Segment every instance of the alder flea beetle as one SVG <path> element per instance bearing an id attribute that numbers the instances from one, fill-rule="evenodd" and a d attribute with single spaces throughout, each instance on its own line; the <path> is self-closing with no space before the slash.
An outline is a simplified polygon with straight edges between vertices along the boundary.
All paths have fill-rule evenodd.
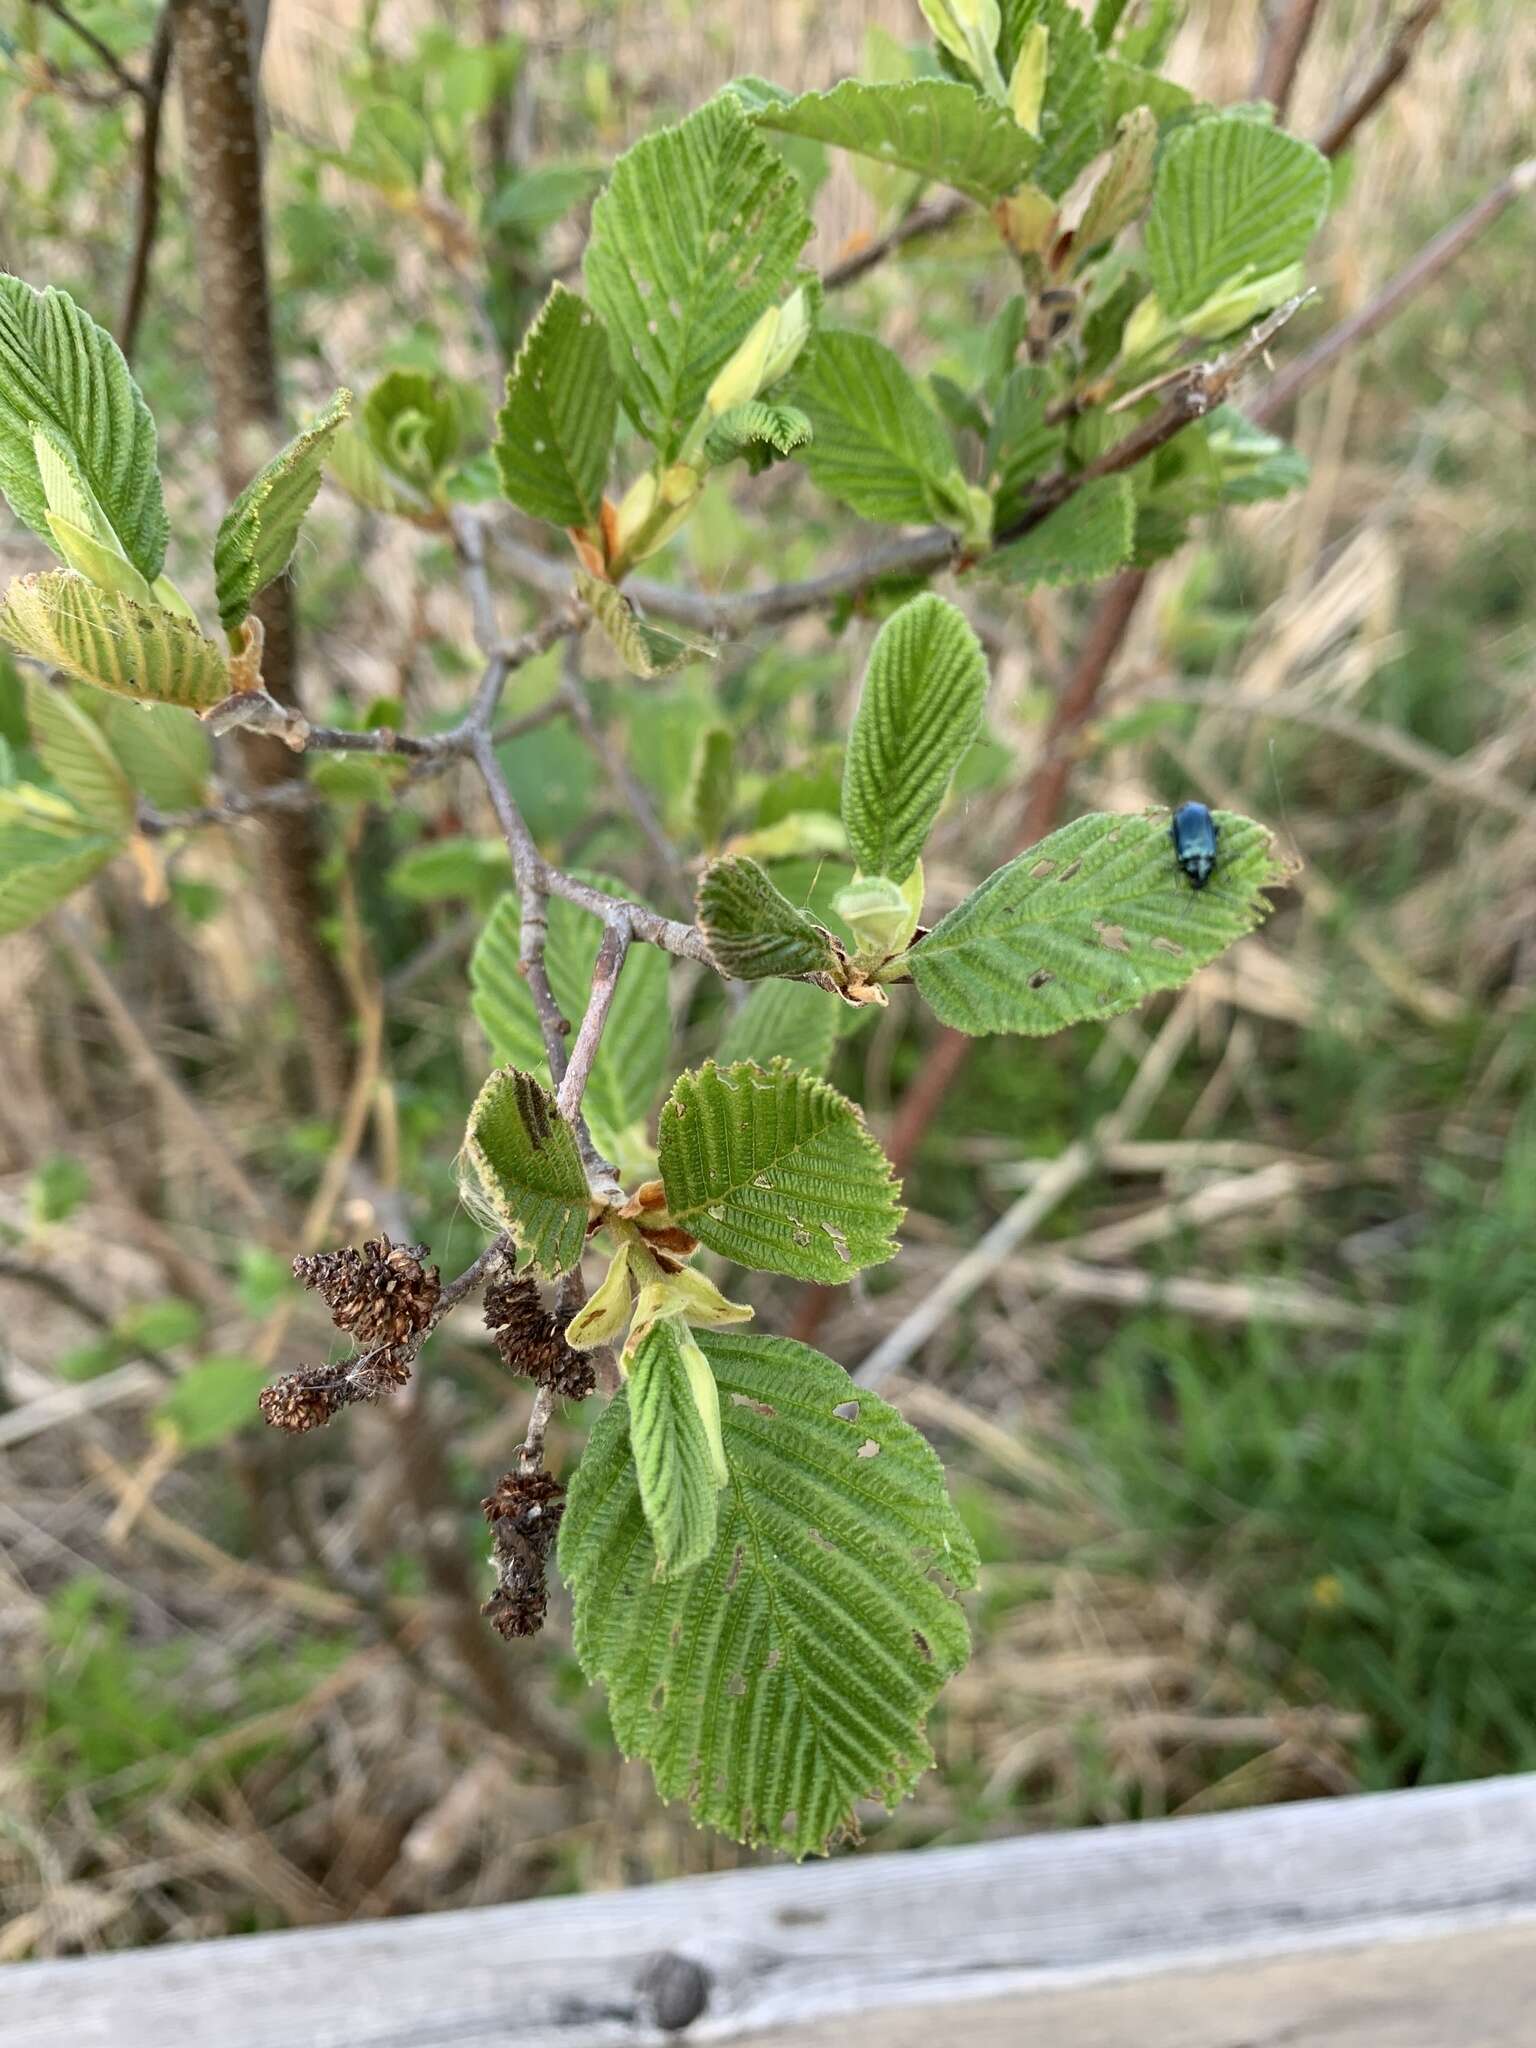
<path id="1" fill-rule="evenodd" d="M 1173 813 L 1170 830 L 1178 866 L 1196 891 L 1203 889 L 1209 881 L 1216 867 L 1218 856 L 1218 828 L 1208 807 L 1192 800 L 1181 805 Z"/>

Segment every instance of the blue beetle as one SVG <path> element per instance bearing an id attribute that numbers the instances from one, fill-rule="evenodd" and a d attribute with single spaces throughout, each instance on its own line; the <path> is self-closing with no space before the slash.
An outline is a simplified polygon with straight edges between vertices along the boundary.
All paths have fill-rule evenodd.
<path id="1" fill-rule="evenodd" d="M 1198 891 L 1205 887 L 1214 872 L 1218 857 L 1218 828 L 1208 807 L 1198 802 L 1183 803 L 1173 814 L 1170 831 L 1179 868 L 1188 877 L 1191 887 Z"/>

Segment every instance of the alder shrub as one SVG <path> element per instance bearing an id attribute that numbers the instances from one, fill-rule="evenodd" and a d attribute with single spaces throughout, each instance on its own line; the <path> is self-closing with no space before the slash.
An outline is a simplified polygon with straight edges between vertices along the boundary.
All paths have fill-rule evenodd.
<path id="1" fill-rule="evenodd" d="M 748 78 L 620 156 L 593 211 L 580 288 L 552 285 L 510 369 L 492 455 L 501 497 L 569 543 L 544 618 L 517 642 L 499 640 L 487 574 L 506 515 L 462 440 L 452 396 L 429 377 L 394 372 L 358 407 L 344 390 L 254 477 L 218 526 L 201 615 L 164 574 L 167 533 L 153 422 L 112 339 L 65 295 L 0 277 L 0 482 L 13 511 L 62 562 L 11 583 L 0 634 L 25 661 L 36 779 L 0 789 L 0 931 L 36 920 L 120 854 L 147 819 L 169 833 L 209 800 L 211 735 L 245 726 L 314 753 L 371 751 L 405 801 L 413 779 L 465 766 L 481 775 L 510 849 L 517 886 L 489 914 L 470 964 L 471 999 L 495 1066 L 467 1112 L 461 1171 L 490 1246 L 469 1272 L 444 1285 L 423 1248 L 379 1244 L 299 1262 L 357 1348 L 343 1364 L 291 1373 L 265 1393 L 267 1419 L 300 1430 L 399 1385 L 441 1315 L 480 1291 L 503 1354 L 540 1384 L 524 1454 L 487 1501 L 498 1580 L 487 1613 L 510 1636 L 538 1627 L 556 1534 L 582 1668 L 607 1688 L 617 1740 L 705 1824 L 800 1855 L 852 1833 L 858 1801 L 898 1802 L 930 1760 L 924 1718 L 968 1651 L 961 1604 L 978 1563 L 933 1451 L 893 1408 L 806 1345 L 752 1329 L 730 1267 L 837 1284 L 894 1256 L 902 1209 L 891 1167 L 856 1106 L 824 1078 L 843 1016 L 913 1002 L 962 1032 L 1037 1035 L 1112 1016 L 1184 982 L 1261 920 L 1285 870 L 1263 825 L 1223 812 L 1209 881 L 1182 873 L 1165 813 L 1077 816 L 929 922 L 922 849 L 984 713 L 988 662 L 961 609 L 921 585 L 944 571 L 1017 591 L 1085 583 L 1172 552 L 1202 513 L 1292 489 L 1298 457 L 1226 400 L 1229 385 L 1292 309 L 1331 188 L 1328 164 L 1259 105 L 1207 106 L 1159 72 L 1173 10 L 1153 6 L 1139 27 L 1107 0 L 1089 18 L 1059 0 L 923 0 L 935 43 L 916 78 L 793 95 Z M 493 718 L 506 676 L 532 655 L 590 629 L 638 681 L 713 655 L 721 637 L 856 596 L 883 617 L 846 743 L 840 824 L 857 868 L 813 908 L 774 878 L 784 857 L 826 853 L 824 816 L 740 833 L 733 743 L 724 727 L 698 734 L 696 921 L 665 918 L 613 879 L 553 867 L 531 838 L 499 767 Z M 318 728 L 265 693 L 255 597 L 285 570 L 324 472 L 368 508 L 453 537 L 474 600 L 486 675 L 458 724 L 429 734 Z M 807 141 L 898 167 L 988 209 L 1018 286 L 989 328 L 977 387 L 923 381 L 877 336 L 833 319 L 824 282 L 801 263 L 811 226 L 797 165 Z M 721 473 L 788 463 L 862 519 L 905 530 L 857 574 L 719 604 L 625 582 L 707 503 Z M 669 968 L 681 958 L 739 985 L 712 1061 L 670 1071 Z M 565 1492 L 542 1465 L 550 1407 L 600 1381 L 612 1390 Z M 578 1269 L 594 1251 L 608 1266 L 588 1299 Z"/>

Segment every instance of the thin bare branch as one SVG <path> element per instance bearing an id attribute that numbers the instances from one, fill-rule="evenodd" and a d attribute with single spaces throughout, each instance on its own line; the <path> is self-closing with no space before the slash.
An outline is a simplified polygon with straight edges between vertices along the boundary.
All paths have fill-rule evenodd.
<path id="1" fill-rule="evenodd" d="M 1274 106 L 1277 122 L 1284 120 L 1299 69 L 1319 15 L 1322 0 L 1280 0 L 1280 6 L 1267 36 L 1252 84 L 1250 97 L 1268 101 Z"/>
<path id="2" fill-rule="evenodd" d="M 143 117 L 139 143 L 135 236 L 117 339 L 126 359 L 132 361 L 147 295 L 151 259 L 159 224 L 160 202 L 159 147 L 164 99 L 169 79 L 174 42 L 170 4 L 164 6 L 156 25 L 143 101 Z"/>
<path id="3" fill-rule="evenodd" d="M 588 1004 L 570 1052 L 569 1064 L 559 1086 L 557 1105 L 562 1115 L 571 1121 L 579 1114 L 582 1100 L 610 1013 L 631 940 L 628 917 L 621 908 L 607 925 L 595 959 Z"/>
<path id="4" fill-rule="evenodd" d="M 822 274 L 823 289 L 834 291 L 846 286 L 878 266 L 894 251 L 912 241 L 943 230 L 963 218 L 971 209 L 965 198 L 956 196 L 915 207 L 890 229 L 865 243 L 834 263 Z"/>
<path id="5" fill-rule="evenodd" d="M 1342 106 L 1315 142 L 1320 151 L 1330 159 L 1338 155 L 1402 77 L 1413 60 L 1421 38 L 1443 8 L 1444 0 L 1423 0 L 1400 22 L 1377 68 L 1368 77 L 1357 93 Z"/>
<path id="6" fill-rule="evenodd" d="M 111 47 L 92 29 L 80 20 L 59 0 L 34 0 L 34 4 L 40 5 L 71 31 L 74 36 L 87 46 L 122 88 L 141 99 L 148 99 L 148 89 L 144 83 L 127 70 Z"/>

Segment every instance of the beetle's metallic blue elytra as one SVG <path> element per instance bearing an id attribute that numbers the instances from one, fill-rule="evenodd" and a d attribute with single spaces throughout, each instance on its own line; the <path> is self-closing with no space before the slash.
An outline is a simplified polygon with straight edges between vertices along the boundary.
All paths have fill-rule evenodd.
<path id="1" fill-rule="evenodd" d="M 1183 804 L 1174 812 L 1171 823 L 1171 835 L 1179 868 L 1188 878 L 1192 888 L 1198 891 L 1207 885 L 1216 867 L 1218 856 L 1218 828 L 1207 805 L 1191 801 Z"/>

